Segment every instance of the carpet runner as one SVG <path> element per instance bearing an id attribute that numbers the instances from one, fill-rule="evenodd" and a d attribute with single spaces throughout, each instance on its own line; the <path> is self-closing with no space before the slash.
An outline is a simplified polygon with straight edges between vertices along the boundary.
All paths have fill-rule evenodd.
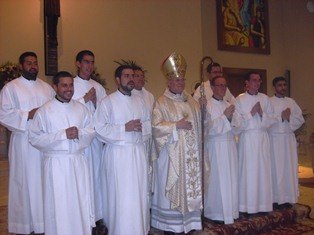
<path id="1" fill-rule="evenodd" d="M 297 235 L 299 234 L 314 235 L 314 219 L 309 217 L 311 209 L 308 205 L 296 204 L 293 208 L 277 210 L 267 214 L 259 214 L 251 216 L 241 216 L 234 224 L 228 225 L 222 225 L 206 219 L 204 222 L 204 231 L 194 231 L 189 233 L 189 235 L 232 235 L 236 234 L 241 235 Z M 0 206 L 0 235 L 7 235 L 7 206 Z M 98 228 L 93 229 L 93 235 L 106 235 L 107 231 L 105 227 Z M 152 235 L 162 235 L 164 232 L 152 229 L 149 234 Z"/>

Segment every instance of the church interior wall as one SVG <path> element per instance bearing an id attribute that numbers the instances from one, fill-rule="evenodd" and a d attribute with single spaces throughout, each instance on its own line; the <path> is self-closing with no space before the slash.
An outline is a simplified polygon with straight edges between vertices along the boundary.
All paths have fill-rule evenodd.
<path id="1" fill-rule="evenodd" d="M 123 59 L 135 60 L 147 70 L 147 87 L 155 96 L 159 96 L 164 90 L 166 82 L 160 70 L 162 61 L 172 52 L 176 51 L 184 55 L 188 64 L 186 90 L 190 92 L 194 84 L 200 77 L 200 61 L 204 55 L 209 55 L 225 67 L 242 68 L 255 68 L 267 70 L 267 88 L 269 96 L 273 94 L 271 83 L 272 79 L 276 76 L 284 75 L 286 69 L 291 71 L 291 95 L 299 103 L 301 107 L 314 115 L 314 107 L 311 96 L 314 80 L 313 63 L 314 13 L 309 13 L 306 8 L 307 0 L 269 0 L 270 43 L 271 49 L 271 55 L 242 53 L 217 50 L 216 15 L 216 0 L 173 0 L 169 1 L 147 0 L 93 0 L 89 1 L 81 0 L 60 0 L 61 6 L 61 15 L 58 26 L 58 36 L 59 70 L 66 70 L 75 74 L 75 56 L 81 49 L 90 49 L 95 53 L 97 70 L 106 81 L 109 93 L 115 90 L 115 85 L 113 74 L 117 65 L 112 61 Z M 44 38 L 43 15 L 43 0 L 22 1 L 18 0 L 0 0 L 0 63 L 7 61 L 17 62 L 18 56 L 23 52 L 29 49 L 38 53 L 40 65 L 40 77 L 50 82 L 52 77 L 46 77 L 44 71 Z M 314 131 L 314 116 L 308 121 L 308 129 L 310 133 Z"/>

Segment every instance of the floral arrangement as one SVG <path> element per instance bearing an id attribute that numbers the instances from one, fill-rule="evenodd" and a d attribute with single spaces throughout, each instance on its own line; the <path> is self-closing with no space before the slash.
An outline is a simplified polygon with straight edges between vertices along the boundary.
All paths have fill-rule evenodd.
<path id="1" fill-rule="evenodd" d="M 21 70 L 19 67 L 19 65 L 8 61 L 0 66 L 0 89 L 2 89 L 6 83 L 7 83 L 20 76 L 21 74 Z"/>

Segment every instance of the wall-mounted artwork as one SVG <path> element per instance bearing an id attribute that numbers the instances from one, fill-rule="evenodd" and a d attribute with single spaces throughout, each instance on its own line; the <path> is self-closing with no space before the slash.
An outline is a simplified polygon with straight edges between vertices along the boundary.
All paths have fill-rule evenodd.
<path id="1" fill-rule="evenodd" d="M 219 50 L 223 50 L 239 52 L 251 53 L 270 54 L 269 24 L 268 17 L 268 0 L 216 0 L 217 12 L 217 26 L 218 48 Z"/>

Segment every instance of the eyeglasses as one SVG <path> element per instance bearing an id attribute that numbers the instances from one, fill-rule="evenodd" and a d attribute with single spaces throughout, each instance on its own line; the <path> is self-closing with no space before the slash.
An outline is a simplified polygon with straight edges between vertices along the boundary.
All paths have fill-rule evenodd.
<path id="1" fill-rule="evenodd" d="M 213 85 L 216 87 L 223 88 L 227 88 L 229 86 L 225 84 L 219 84 L 217 85 Z"/>

